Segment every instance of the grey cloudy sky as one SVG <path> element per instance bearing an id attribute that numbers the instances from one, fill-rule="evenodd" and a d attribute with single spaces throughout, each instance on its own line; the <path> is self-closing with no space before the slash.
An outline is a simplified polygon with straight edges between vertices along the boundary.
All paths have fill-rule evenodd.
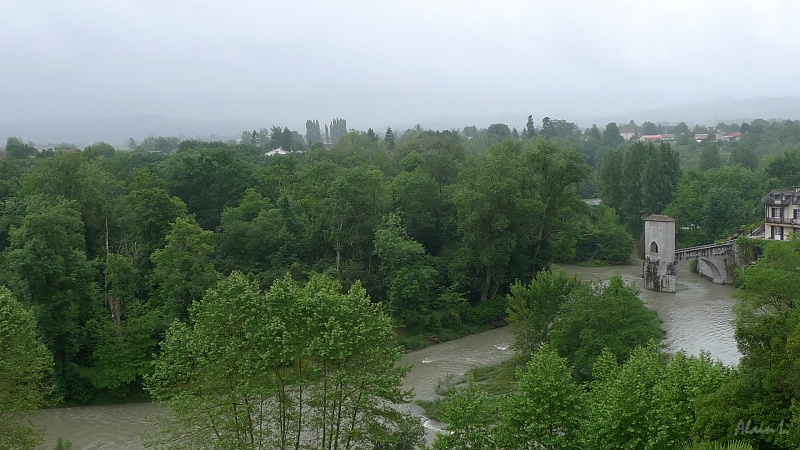
<path id="1" fill-rule="evenodd" d="M 205 1 L 201 0 L 0 0 L 0 122 L 156 114 L 177 118 L 210 119 L 261 119 L 303 129 L 306 118 L 347 118 L 349 126 L 361 129 L 449 115 L 535 114 L 566 118 L 633 111 L 723 97 L 800 96 L 800 25 L 800 1 L 690 1 L 372 0 Z"/>

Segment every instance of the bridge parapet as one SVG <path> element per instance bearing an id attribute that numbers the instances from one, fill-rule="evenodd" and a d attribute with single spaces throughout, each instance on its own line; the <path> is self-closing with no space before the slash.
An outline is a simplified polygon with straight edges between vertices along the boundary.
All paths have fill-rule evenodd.
<path id="1" fill-rule="evenodd" d="M 729 241 L 719 244 L 711 244 L 675 250 L 675 258 L 676 262 L 691 260 L 697 260 L 697 272 L 702 276 L 718 284 L 729 284 L 733 282 L 733 278 L 732 267 L 738 264 L 738 261 L 735 241 Z"/>

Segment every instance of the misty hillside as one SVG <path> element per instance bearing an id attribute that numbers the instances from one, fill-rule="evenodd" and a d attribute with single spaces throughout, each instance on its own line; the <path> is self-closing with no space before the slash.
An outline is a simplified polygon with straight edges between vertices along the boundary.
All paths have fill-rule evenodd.
<path id="1" fill-rule="evenodd" d="M 8 137 L 16 137 L 42 145 L 64 143 L 72 143 L 83 146 L 102 141 L 121 146 L 130 138 L 140 141 L 148 136 L 174 136 L 207 140 L 225 140 L 238 137 L 243 130 L 267 128 L 277 124 L 254 119 L 232 120 L 205 120 L 177 119 L 153 115 L 145 115 L 103 119 L 67 119 L 47 121 L 29 121 L 13 123 L 0 123 L 0 144 L 5 142 Z M 682 121 L 691 126 L 696 124 L 712 126 L 720 122 L 733 123 L 749 122 L 755 119 L 800 119 L 800 98 L 793 97 L 743 99 L 721 98 L 697 103 L 650 109 L 597 117 L 586 116 L 579 113 L 562 115 L 535 111 L 531 112 L 538 126 L 545 115 L 577 123 L 583 129 L 595 124 L 601 127 L 610 122 L 626 123 L 632 120 L 639 124 L 648 121 L 659 123 L 678 123 Z M 507 113 L 498 115 L 451 115 L 406 122 L 392 127 L 398 130 L 410 129 L 418 122 L 423 128 L 436 130 L 459 129 L 472 124 L 483 129 L 493 123 L 502 123 L 520 129 L 524 126 L 527 113 Z M 356 129 L 367 129 L 357 124 L 353 124 Z"/>
<path id="2" fill-rule="evenodd" d="M 29 121 L 13 123 L 0 123 L 0 138 L 3 145 L 8 137 L 18 137 L 25 141 L 31 141 L 37 144 L 75 143 L 80 146 L 87 146 L 96 142 L 103 141 L 120 146 L 130 138 L 134 138 L 137 142 L 149 136 L 179 136 L 185 138 L 201 138 L 207 140 L 220 140 L 238 137 L 243 130 L 269 128 L 273 123 L 250 119 L 244 120 L 204 120 L 176 119 L 153 115 L 145 115 L 103 119 L 66 119 L 47 121 Z"/>
<path id="3" fill-rule="evenodd" d="M 632 120 L 639 124 L 648 121 L 656 123 L 674 123 L 685 122 L 691 126 L 698 124 L 712 126 L 721 122 L 730 123 L 750 122 L 755 119 L 766 119 L 795 120 L 800 119 L 800 98 L 794 97 L 785 97 L 738 99 L 726 97 L 695 103 L 667 107 L 648 109 L 622 114 L 617 114 L 594 119 L 588 126 L 594 123 L 601 125 L 611 122 L 626 123 Z M 584 121 L 577 121 L 583 126 Z"/>

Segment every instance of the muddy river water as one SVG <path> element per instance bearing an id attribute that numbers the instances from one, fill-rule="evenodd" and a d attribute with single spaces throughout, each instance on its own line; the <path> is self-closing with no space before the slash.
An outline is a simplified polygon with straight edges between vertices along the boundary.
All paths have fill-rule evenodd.
<path id="1" fill-rule="evenodd" d="M 717 285 L 688 273 L 685 267 L 678 273 L 677 294 L 654 293 L 642 289 L 641 266 L 635 264 L 630 266 L 590 267 L 562 266 L 563 271 L 588 281 L 602 281 L 619 272 L 624 280 L 640 287 L 643 301 L 658 313 L 667 332 L 665 343 L 670 351 L 684 350 L 690 354 L 698 354 L 701 350 L 708 351 L 712 357 L 729 365 L 736 364 L 740 356 L 735 345 L 732 308 L 734 301 L 731 296 L 733 289 L 729 286 Z M 45 430 L 45 449 L 53 450 L 59 437 L 72 441 L 74 450 L 85 449 L 142 449 L 141 434 L 153 428 L 146 418 L 167 414 L 165 409 L 153 403 L 118 405 L 56 408 L 43 411 L 37 421 Z M 510 357 L 512 337 L 506 327 L 440 344 L 404 355 L 402 364 L 414 366 L 404 381 L 406 389 L 413 389 L 417 399 L 434 400 L 437 383 L 449 376 L 457 376 L 474 367 L 496 363 Z M 441 425 L 422 417 L 429 442 Z M 402 407 L 421 417 L 422 409 L 412 404 Z"/>

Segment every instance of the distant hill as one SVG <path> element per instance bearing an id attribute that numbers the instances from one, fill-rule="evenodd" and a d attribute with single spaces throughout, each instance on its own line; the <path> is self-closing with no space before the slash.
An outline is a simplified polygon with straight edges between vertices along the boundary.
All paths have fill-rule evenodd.
<path id="1" fill-rule="evenodd" d="M 207 120 L 175 119 L 153 114 L 103 119 L 67 119 L 47 121 L 28 121 L 13 123 L 0 123 L 0 147 L 8 137 L 16 137 L 42 145 L 72 143 L 82 147 L 101 141 L 121 146 L 131 137 L 138 142 L 148 136 L 178 136 L 186 139 L 225 140 L 238 138 L 242 131 L 266 128 L 280 124 L 254 119 L 230 120 Z M 691 126 L 698 125 L 713 126 L 720 122 L 731 123 L 749 122 L 758 118 L 769 120 L 800 119 L 800 98 L 791 97 L 741 99 L 721 98 L 695 103 L 649 109 L 602 116 L 589 116 L 577 111 L 573 113 L 544 113 L 552 118 L 566 120 L 576 123 L 583 129 L 595 124 L 602 128 L 609 122 L 616 122 L 621 125 L 633 120 L 638 124 L 646 122 L 677 124 L 682 121 Z M 397 132 L 401 132 L 419 123 L 423 129 L 443 130 L 458 129 L 471 125 L 483 128 L 495 123 L 504 123 L 521 131 L 529 114 L 533 115 L 536 125 L 540 126 L 544 114 L 534 111 L 525 113 L 454 115 L 424 118 L 413 122 L 397 123 L 390 126 Z"/>
<path id="2" fill-rule="evenodd" d="M 443 130 L 448 129 L 461 129 L 465 126 L 475 125 L 479 128 L 485 128 L 494 123 L 504 123 L 521 131 L 528 114 L 532 114 L 537 128 L 541 125 L 542 118 L 546 115 L 555 119 L 563 119 L 577 124 L 582 128 L 587 128 L 596 123 L 601 129 L 611 121 L 621 125 L 633 120 L 640 125 L 646 121 L 675 124 L 685 122 L 689 125 L 713 126 L 721 122 L 730 123 L 750 122 L 755 119 L 800 120 L 800 98 L 792 97 L 774 97 L 772 98 L 751 98 L 747 99 L 721 98 L 694 103 L 604 115 L 588 115 L 578 111 L 567 113 L 533 111 L 525 113 L 490 115 L 486 114 L 441 116 L 424 119 L 417 122 L 425 129 Z M 401 131 L 414 126 L 407 122 L 397 127 Z"/>
<path id="3" fill-rule="evenodd" d="M 721 122 L 730 123 L 750 122 L 755 119 L 800 120 L 800 98 L 792 97 L 781 97 L 738 99 L 726 97 L 695 103 L 648 109 L 621 114 L 617 114 L 589 119 L 584 119 L 577 121 L 582 127 L 587 127 L 594 123 L 600 127 L 610 122 L 616 122 L 623 125 L 633 119 L 638 124 L 648 121 L 656 123 L 673 123 L 686 122 L 689 126 L 698 125 L 713 126 Z"/>
<path id="4" fill-rule="evenodd" d="M 4 144 L 8 137 L 18 137 L 24 141 L 30 141 L 42 145 L 65 143 L 73 143 L 79 146 L 86 146 L 103 140 L 113 145 L 123 145 L 130 137 L 139 142 L 148 136 L 180 136 L 184 138 L 201 138 L 209 140 L 225 140 L 239 137 L 242 131 L 265 128 L 275 125 L 274 123 L 250 119 L 240 120 L 205 120 L 175 119 L 154 115 L 145 115 L 102 119 L 67 119 L 47 121 L 28 121 L 13 123 L 0 123 L 0 147 Z"/>

